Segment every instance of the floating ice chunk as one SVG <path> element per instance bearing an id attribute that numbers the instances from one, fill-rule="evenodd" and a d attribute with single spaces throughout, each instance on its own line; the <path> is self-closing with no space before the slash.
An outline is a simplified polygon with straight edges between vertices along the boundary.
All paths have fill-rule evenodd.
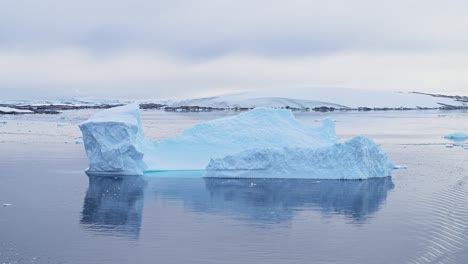
<path id="1" fill-rule="evenodd" d="M 337 143 L 330 146 L 321 147 L 283 148 L 276 148 L 254 149 L 245 151 L 238 154 L 211 160 L 206 169 L 206 177 L 262 178 L 303 178 L 326 179 L 364 179 L 391 176 L 391 170 L 395 167 L 393 163 L 387 160 L 387 156 L 380 146 L 369 139 L 362 136 L 358 136 L 343 143 Z"/>
<path id="2" fill-rule="evenodd" d="M 468 134 L 461 132 L 457 132 L 444 136 L 444 138 L 454 141 L 458 141 L 458 142 L 467 140 L 468 138 Z"/>
<path id="3" fill-rule="evenodd" d="M 82 132 L 85 147 L 89 162 L 88 174 L 134 175 L 142 175 L 146 167 L 143 158 L 142 145 L 144 140 L 139 109 L 138 104 L 131 104 L 104 110 L 95 114 L 86 121 L 79 125 Z"/>

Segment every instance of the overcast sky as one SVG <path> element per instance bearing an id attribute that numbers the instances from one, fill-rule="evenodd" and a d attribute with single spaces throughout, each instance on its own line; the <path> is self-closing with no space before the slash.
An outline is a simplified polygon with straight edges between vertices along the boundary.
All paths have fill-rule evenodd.
<path id="1" fill-rule="evenodd" d="M 199 1 L 157 0 L 0 0 L 0 99 L 92 97 L 121 98 L 146 98 L 206 96 L 240 91 L 303 87 L 348 87 L 374 90 L 415 91 L 468 94 L 468 0 L 398 0 L 386 1 L 364 0 L 289 0 L 285 1 L 265 0 L 203 0 Z"/>

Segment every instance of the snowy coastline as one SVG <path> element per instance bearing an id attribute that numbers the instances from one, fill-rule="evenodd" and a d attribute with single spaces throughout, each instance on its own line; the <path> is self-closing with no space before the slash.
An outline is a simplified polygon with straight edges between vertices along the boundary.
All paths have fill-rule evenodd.
<path id="1" fill-rule="evenodd" d="M 38 101 L 31 100 L 13 101 L 0 101 L 0 107 L 7 107 L 17 109 L 17 111 L 28 111 L 41 114 L 57 114 L 61 111 L 85 109 L 105 109 L 132 103 L 138 103 L 141 109 L 153 109 L 182 112 L 194 112 L 224 110 L 244 111 L 259 107 L 263 107 L 279 109 L 287 109 L 301 111 L 316 111 L 320 112 L 335 111 L 377 111 L 400 110 L 445 110 L 468 109 L 468 97 L 420 93 L 401 93 L 352 89 L 336 89 L 327 88 L 295 91 L 248 92 L 201 98 L 180 100 L 161 100 L 157 99 L 133 100 L 74 99 L 66 100 Z M 11 114 L 7 110 L 0 113 L 1 114 Z"/>

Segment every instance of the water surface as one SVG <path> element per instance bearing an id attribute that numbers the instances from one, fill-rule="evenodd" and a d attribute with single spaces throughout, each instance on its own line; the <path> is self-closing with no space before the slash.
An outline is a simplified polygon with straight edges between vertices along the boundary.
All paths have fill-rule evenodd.
<path id="1" fill-rule="evenodd" d="M 8 123 L 0 125 L 0 204 L 12 204 L 0 208 L 0 263 L 368 263 L 468 263 L 468 175 L 467 150 L 454 145 L 441 137 L 456 131 L 468 131 L 468 114 L 461 112 L 384 112 L 362 113 L 295 113 L 305 123 L 313 125 L 324 116 L 330 116 L 337 121 L 337 133 L 343 140 L 359 134 L 369 136 L 379 143 L 396 164 L 407 165 L 408 169 L 394 171 L 393 177 L 357 181 L 323 180 L 290 180 L 278 179 L 262 180 L 206 179 L 189 172 L 156 173 L 141 177 L 88 177 L 83 173 L 87 163 L 77 124 L 87 118 L 93 111 L 68 111 L 59 116 L 0 116 L 0 120 Z M 236 113 L 232 112 L 198 113 L 168 113 L 160 111 L 143 111 L 143 120 L 147 136 L 156 139 L 169 138 L 196 123 Z"/>

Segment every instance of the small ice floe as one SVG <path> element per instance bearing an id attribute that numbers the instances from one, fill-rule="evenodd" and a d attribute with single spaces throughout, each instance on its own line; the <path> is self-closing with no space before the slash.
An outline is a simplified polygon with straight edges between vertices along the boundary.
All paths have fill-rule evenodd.
<path id="1" fill-rule="evenodd" d="M 255 187 L 257 185 L 255 183 L 251 182 L 250 185 L 250 187 Z"/>
<path id="2" fill-rule="evenodd" d="M 3 207 L 8 207 L 13 205 L 9 203 L 3 203 Z"/>
<path id="3" fill-rule="evenodd" d="M 444 136 L 445 139 L 448 139 L 453 141 L 457 141 L 459 142 L 464 141 L 468 139 L 468 134 L 461 132 L 457 132 Z"/>
<path id="4" fill-rule="evenodd" d="M 405 165 L 396 165 L 395 164 L 394 169 L 406 169 L 409 167 Z"/>
<path id="5" fill-rule="evenodd" d="M 446 144 L 446 148 L 460 147 L 466 149 L 468 149 L 468 143 L 467 143 L 464 141 L 468 140 L 468 134 L 467 134 L 463 132 L 457 132 L 444 136 L 444 138 L 450 140 L 454 142 L 454 143 L 447 145 Z"/>
<path id="6" fill-rule="evenodd" d="M 468 149 L 468 143 L 454 143 L 452 144 L 446 145 L 446 148 L 460 147 L 464 149 Z"/>

